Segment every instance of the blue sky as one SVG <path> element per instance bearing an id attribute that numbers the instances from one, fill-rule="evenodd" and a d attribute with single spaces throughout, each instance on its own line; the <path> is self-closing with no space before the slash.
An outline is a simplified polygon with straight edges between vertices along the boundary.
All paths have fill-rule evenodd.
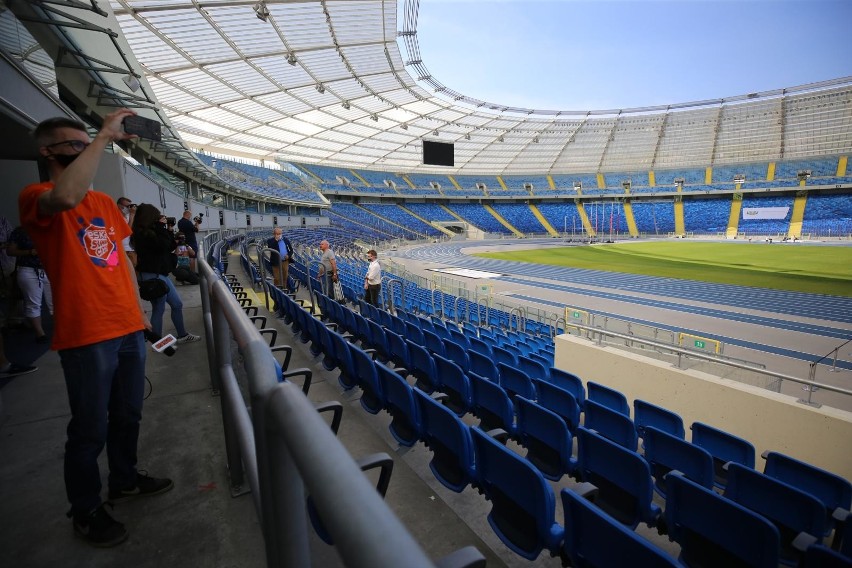
<path id="1" fill-rule="evenodd" d="M 852 0 L 710 0 L 420 0 L 418 35 L 422 59 L 431 74 L 444 85 L 470 97 L 511 106 L 552 110 L 579 110 L 624 108 L 703 100 L 783 88 L 852 75 Z"/>

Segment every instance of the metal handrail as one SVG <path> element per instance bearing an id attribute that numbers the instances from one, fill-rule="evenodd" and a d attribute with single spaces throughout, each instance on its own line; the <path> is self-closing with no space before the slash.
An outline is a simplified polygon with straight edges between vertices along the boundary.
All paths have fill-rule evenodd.
<path id="1" fill-rule="evenodd" d="M 569 326 L 586 332 L 589 340 L 593 340 L 594 334 L 598 335 L 597 343 L 601 345 L 603 336 L 613 337 L 646 345 L 678 354 L 678 367 L 680 367 L 681 360 L 684 355 L 694 358 L 721 364 L 740 369 L 754 372 L 812 387 L 823 389 L 841 394 L 852 396 L 852 390 L 846 389 L 809 380 L 804 380 L 797 377 L 727 360 L 710 355 L 650 340 L 576 323 L 573 323 Z"/>
<path id="2" fill-rule="evenodd" d="M 271 350 L 257 329 L 247 317 L 225 284 L 202 257 L 198 262 L 208 350 L 215 354 L 215 363 L 211 361 L 211 380 L 222 384 L 221 399 L 228 463 L 233 483 L 243 483 L 242 472 L 244 465 L 264 535 L 267 567 L 300 567 L 312 565 L 306 511 L 306 485 L 322 519 L 346 565 L 365 568 L 398 566 L 403 557 L 407 566 L 435 566 L 366 479 L 360 469 L 299 388 L 290 383 L 279 383 Z M 247 410 L 234 372 L 231 336 L 238 345 L 247 377 L 251 414 Z"/>

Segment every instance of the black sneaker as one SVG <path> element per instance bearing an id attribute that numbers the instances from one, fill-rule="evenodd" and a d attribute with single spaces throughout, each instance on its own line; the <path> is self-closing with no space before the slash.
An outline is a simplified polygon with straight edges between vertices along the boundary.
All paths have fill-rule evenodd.
<path id="1" fill-rule="evenodd" d="M 174 486 L 172 479 L 151 477 L 138 471 L 136 486 L 122 490 L 110 489 L 108 497 L 109 502 L 114 503 L 122 503 L 139 497 L 159 495 L 172 489 Z"/>
<path id="2" fill-rule="evenodd" d="M 106 548 L 117 546 L 128 538 L 128 533 L 123 524 L 113 519 L 105 509 L 103 503 L 87 515 L 80 517 L 74 517 L 73 524 L 75 535 L 95 547 Z"/>

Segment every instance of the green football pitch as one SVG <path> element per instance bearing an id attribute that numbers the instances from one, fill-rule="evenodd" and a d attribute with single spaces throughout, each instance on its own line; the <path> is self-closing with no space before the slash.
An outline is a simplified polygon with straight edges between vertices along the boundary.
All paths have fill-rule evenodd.
<path id="1" fill-rule="evenodd" d="M 802 244 L 735 243 L 677 242 L 650 242 L 546 248 L 495 253 L 481 253 L 476 256 L 506 260 L 671 278 L 843 296 L 852 296 L 852 246 L 818 246 Z"/>

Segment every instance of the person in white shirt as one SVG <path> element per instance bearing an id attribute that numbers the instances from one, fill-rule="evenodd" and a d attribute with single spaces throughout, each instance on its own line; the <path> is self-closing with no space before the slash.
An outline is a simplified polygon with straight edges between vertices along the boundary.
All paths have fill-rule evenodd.
<path id="1" fill-rule="evenodd" d="M 366 274 L 364 283 L 365 297 L 366 302 L 374 306 L 379 307 L 379 301 L 381 289 L 381 267 L 377 259 L 377 251 L 370 249 L 367 254 L 369 262 L 369 266 Z"/>

